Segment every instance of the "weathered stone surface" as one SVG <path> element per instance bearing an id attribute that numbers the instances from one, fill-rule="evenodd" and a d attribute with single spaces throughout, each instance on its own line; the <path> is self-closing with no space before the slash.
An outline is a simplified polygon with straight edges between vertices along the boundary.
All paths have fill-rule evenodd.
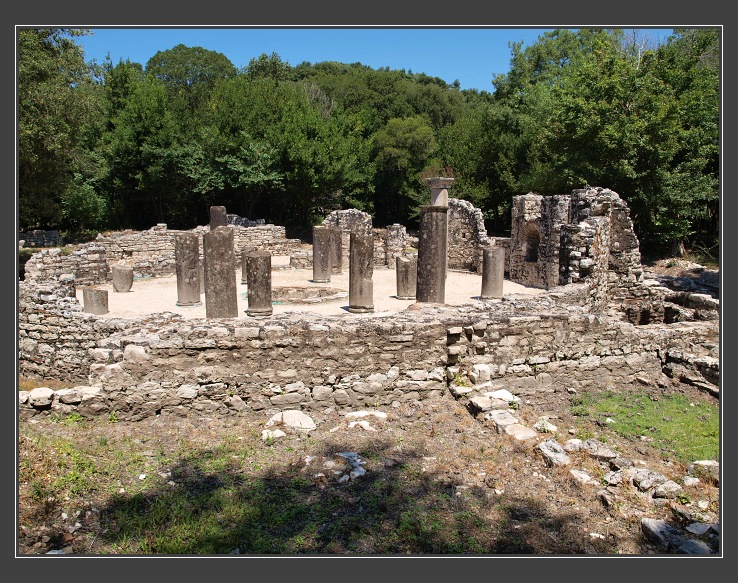
<path id="1" fill-rule="evenodd" d="M 200 289 L 204 284 L 200 281 L 201 277 L 200 270 L 201 264 L 199 246 L 199 238 L 195 232 L 183 232 L 175 234 L 175 255 L 177 286 L 177 306 L 201 306 Z"/>
<path id="2" fill-rule="evenodd" d="M 130 292 L 134 279 L 134 271 L 132 267 L 124 265 L 114 265 L 111 267 L 113 288 L 115 292 L 122 293 Z"/>
<path id="3" fill-rule="evenodd" d="M 313 430 L 317 427 L 314 421 L 307 415 L 301 411 L 297 410 L 286 410 L 272 416 L 266 424 L 266 427 L 271 427 L 277 425 L 283 425 L 300 431 L 304 431 L 308 432 Z"/>
<path id="4" fill-rule="evenodd" d="M 108 304 L 108 291 L 106 290 L 89 287 L 85 287 L 83 290 L 83 296 L 84 312 L 97 315 L 103 315 L 109 313 Z"/>
<path id="5" fill-rule="evenodd" d="M 327 226 L 321 225 L 313 226 L 313 244 L 312 248 L 313 254 L 313 282 L 330 282 L 331 278 L 333 263 L 333 248 L 331 244 L 331 229 Z"/>
<path id="6" fill-rule="evenodd" d="M 417 278 L 417 256 L 408 257 L 398 256 L 396 259 L 396 290 L 397 299 L 407 300 L 416 298 Z"/>
<path id="7" fill-rule="evenodd" d="M 505 433 L 519 441 L 527 441 L 538 438 L 538 433 L 534 430 L 518 423 L 514 423 L 505 426 L 504 429 Z"/>
<path id="8" fill-rule="evenodd" d="M 562 466 L 571 464 L 571 460 L 561 445 L 554 440 L 548 440 L 538 444 L 537 448 L 540 450 L 543 456 L 544 460 L 548 466 Z"/>
<path id="9" fill-rule="evenodd" d="M 714 460 L 698 460 L 688 466 L 688 472 L 692 475 L 699 478 L 707 477 L 712 480 L 717 484 L 719 484 L 720 476 L 720 463 Z"/>
<path id="10" fill-rule="evenodd" d="M 233 231 L 231 227 L 218 227 L 213 231 L 203 234 L 204 273 L 205 283 L 206 318 L 234 318 L 238 316 L 238 305 L 235 257 L 233 239 Z"/>
<path id="11" fill-rule="evenodd" d="M 374 311 L 373 290 L 373 236 L 356 233 L 350 233 L 350 242 L 349 283 L 349 313 L 364 313 Z"/>
<path id="12" fill-rule="evenodd" d="M 505 264 L 505 250 L 501 247 L 488 247 L 483 249 L 483 260 L 482 283 L 480 299 L 494 299 L 503 297 L 503 288 Z"/>
<path id="13" fill-rule="evenodd" d="M 418 257 L 416 297 L 416 302 L 426 302 L 443 304 L 445 300 L 445 290 L 447 255 L 447 206 L 420 206 L 420 222 L 418 242 Z"/>
<path id="14" fill-rule="evenodd" d="M 267 316 L 273 314 L 272 297 L 272 279 L 271 254 L 267 251 L 254 251 L 246 255 L 246 263 L 245 268 L 247 280 L 248 307 L 246 311 L 247 315 L 252 316 Z"/>
<path id="15" fill-rule="evenodd" d="M 36 408 L 41 408 L 50 406 L 54 396 L 54 391 L 47 387 L 39 387 L 31 390 L 29 396 L 29 403 Z"/>

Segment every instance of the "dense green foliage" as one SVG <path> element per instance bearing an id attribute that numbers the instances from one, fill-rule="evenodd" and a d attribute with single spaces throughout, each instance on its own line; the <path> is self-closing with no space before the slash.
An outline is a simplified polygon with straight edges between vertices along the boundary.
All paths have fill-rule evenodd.
<path id="1" fill-rule="evenodd" d="M 161 221 L 176 229 L 207 223 L 209 205 L 225 205 L 229 212 L 291 226 L 307 227 L 335 209 L 354 207 L 372 213 L 376 226 L 398 222 L 414 227 L 418 208 L 429 197 L 419 173 L 431 166 L 452 166 L 456 175 L 452 196 L 466 199 L 482 209 L 493 235 L 509 230 L 511 197 L 528 192 L 560 195 L 588 185 L 612 188 L 629 203 L 642 246 L 655 253 L 692 247 L 716 250 L 719 241 L 720 95 L 720 29 L 678 29 L 663 45 L 647 47 L 637 31 L 631 35 L 622 30 L 558 30 L 541 35 L 534 45 L 511 44 L 510 71 L 493 79 L 494 92 L 467 90 L 425 74 L 333 62 L 287 64 L 275 53 L 256 56 L 240 71 L 222 53 L 181 45 L 157 53 L 146 63 L 87 63 L 75 38 L 87 31 L 59 29 L 18 29 L 19 229 L 56 228 L 74 232 L 98 228 L 147 228 Z"/>

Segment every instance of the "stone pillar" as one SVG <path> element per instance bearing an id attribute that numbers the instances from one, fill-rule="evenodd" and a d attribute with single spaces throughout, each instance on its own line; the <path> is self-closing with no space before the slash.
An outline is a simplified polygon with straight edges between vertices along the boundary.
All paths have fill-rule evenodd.
<path id="1" fill-rule="evenodd" d="M 200 256 L 198 269 L 199 275 L 199 292 L 202 296 L 205 292 L 204 263 L 204 258 Z"/>
<path id="2" fill-rule="evenodd" d="M 321 283 L 330 282 L 333 262 L 332 254 L 331 235 L 331 230 L 326 226 L 320 225 L 313 227 L 313 282 Z"/>
<path id="3" fill-rule="evenodd" d="M 431 177 L 424 180 L 431 190 L 431 206 L 448 206 L 448 190 L 451 188 L 454 178 L 444 177 Z"/>
<path id="4" fill-rule="evenodd" d="M 352 232 L 350 236 L 349 285 L 349 306 L 348 311 L 352 313 L 374 312 L 373 297 L 373 280 L 374 249 L 373 236 Z"/>
<path id="5" fill-rule="evenodd" d="M 83 312 L 99 315 L 107 314 L 109 312 L 108 307 L 108 291 L 91 287 L 85 287 L 83 290 Z"/>
<path id="6" fill-rule="evenodd" d="M 200 258 L 198 237 L 196 233 L 189 232 L 175 233 L 175 265 L 177 281 L 177 306 L 201 306 L 200 291 Z"/>
<path id="7" fill-rule="evenodd" d="M 134 275 L 133 268 L 129 266 L 121 265 L 112 265 L 112 278 L 113 288 L 115 292 L 124 293 L 129 292 L 132 287 Z"/>
<path id="8" fill-rule="evenodd" d="M 214 231 L 217 227 L 224 226 L 228 226 L 226 208 L 225 206 L 210 206 L 210 231 Z"/>
<path id="9" fill-rule="evenodd" d="M 241 279 L 241 285 L 248 285 L 247 262 L 247 257 L 258 249 L 254 247 L 249 247 L 242 249 L 241 254 L 241 268 L 242 272 Z"/>
<path id="10" fill-rule="evenodd" d="M 405 300 L 416 299 L 417 271 L 417 256 L 411 257 L 396 257 L 396 271 L 397 299 Z"/>
<path id="11" fill-rule="evenodd" d="M 447 258 L 447 219 L 448 207 L 430 205 L 420 206 L 420 221 L 419 230 L 416 302 L 445 303 L 446 262 Z"/>
<path id="12" fill-rule="evenodd" d="M 250 316 L 267 316 L 273 314 L 272 299 L 271 276 L 271 253 L 266 251 L 253 250 L 244 257 L 245 263 L 244 272 L 245 270 L 247 278 L 248 308 L 245 313 Z"/>
<path id="13" fill-rule="evenodd" d="M 337 226 L 328 226 L 330 233 L 330 239 L 332 258 L 332 273 L 341 274 L 343 261 L 342 252 L 342 236 L 343 232 L 341 228 Z"/>
<path id="14" fill-rule="evenodd" d="M 483 248 L 482 287 L 480 297 L 482 299 L 503 298 L 503 290 L 505 259 L 505 248 L 491 246 Z"/>
<path id="15" fill-rule="evenodd" d="M 218 227 L 214 231 L 203 234 L 204 271 L 206 318 L 232 318 L 238 316 L 238 302 L 235 267 L 234 238 L 233 229 L 229 227 Z"/>
<path id="16" fill-rule="evenodd" d="M 405 248 L 405 242 L 406 230 L 404 226 L 396 223 L 386 227 L 386 264 L 389 269 L 394 269 L 396 266 L 396 258 L 397 258 L 403 255 Z"/>

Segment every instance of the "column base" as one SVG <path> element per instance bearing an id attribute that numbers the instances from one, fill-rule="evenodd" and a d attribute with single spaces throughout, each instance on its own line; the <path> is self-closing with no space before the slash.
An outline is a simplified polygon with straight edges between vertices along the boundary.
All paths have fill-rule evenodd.
<path id="1" fill-rule="evenodd" d="M 367 307 L 358 307 L 350 306 L 347 310 L 351 313 L 366 313 L 375 311 L 373 306 Z"/>
<path id="2" fill-rule="evenodd" d="M 253 317 L 264 316 L 271 316 L 273 313 L 273 309 L 268 309 L 270 310 L 246 310 L 245 313 L 249 316 Z"/>
<path id="3" fill-rule="evenodd" d="M 177 300 L 176 305 L 180 307 L 194 307 L 201 306 L 203 302 L 197 301 L 199 302 L 183 303 L 178 301 Z"/>

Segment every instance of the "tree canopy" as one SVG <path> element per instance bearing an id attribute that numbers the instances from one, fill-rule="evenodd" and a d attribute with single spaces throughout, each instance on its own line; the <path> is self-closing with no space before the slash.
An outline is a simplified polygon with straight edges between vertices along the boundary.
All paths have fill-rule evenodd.
<path id="1" fill-rule="evenodd" d="M 354 207 L 372 213 L 376 226 L 399 222 L 413 227 L 419 205 L 429 197 L 420 173 L 429 166 L 452 166 L 456 176 L 452 194 L 481 208 L 493 235 L 508 232 L 511 197 L 523 193 L 564 194 L 587 185 L 612 188 L 629 203 L 641 243 L 655 252 L 698 246 L 713 250 L 719 243 L 720 145 L 720 30 L 715 28 L 678 29 L 662 44 L 647 43 L 642 31 L 598 29 L 560 29 L 543 34 L 530 46 L 512 43 L 509 72 L 493 78 L 494 92 L 461 90 L 458 85 L 421 73 L 330 61 L 289 65 L 275 53 L 257 55 L 240 71 L 223 54 L 200 47 L 177 46 L 157 53 L 146 63 L 86 63 L 77 39 L 85 30 L 27 28 L 18 30 L 18 110 L 19 228 L 99 229 L 104 228 L 147 228 L 160 221 L 183 229 L 206 223 L 210 204 L 226 205 L 230 212 L 281 224 L 307 227 L 335 209 Z"/>

